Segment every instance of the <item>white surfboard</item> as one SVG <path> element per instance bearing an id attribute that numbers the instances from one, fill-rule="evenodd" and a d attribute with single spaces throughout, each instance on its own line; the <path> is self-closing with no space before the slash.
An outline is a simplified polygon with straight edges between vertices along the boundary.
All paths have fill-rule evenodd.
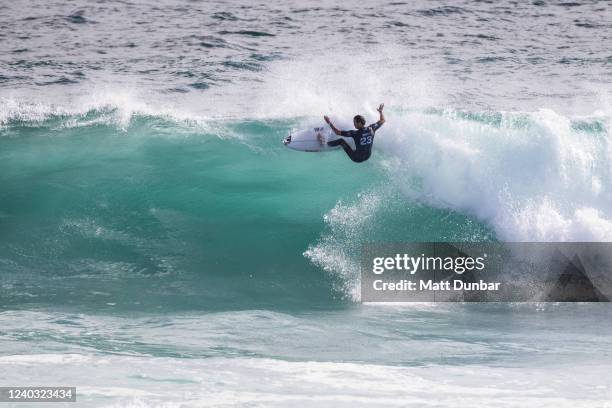
<path id="1" fill-rule="evenodd" d="M 333 150 L 339 148 L 339 146 L 332 147 L 327 146 L 327 142 L 340 138 L 339 136 L 335 135 L 329 126 L 322 126 L 300 131 L 293 132 L 283 140 L 285 146 L 294 150 L 310 152 L 317 152 Z M 344 138 L 350 146 L 354 149 L 354 141 L 350 138 Z M 323 141 L 323 145 L 318 139 L 318 135 L 320 135 Z"/>

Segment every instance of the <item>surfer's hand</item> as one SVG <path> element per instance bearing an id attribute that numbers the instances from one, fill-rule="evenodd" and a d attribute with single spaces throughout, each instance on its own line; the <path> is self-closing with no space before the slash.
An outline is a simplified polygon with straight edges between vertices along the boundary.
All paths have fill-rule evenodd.
<path id="1" fill-rule="evenodd" d="M 331 124 L 331 122 L 328 116 L 327 117 L 325 114 L 324 119 L 326 122 L 326 123 Z"/>
<path id="2" fill-rule="evenodd" d="M 382 112 L 384 108 L 384 103 L 381 103 L 378 108 L 377 110 L 379 113 L 383 113 Z"/>

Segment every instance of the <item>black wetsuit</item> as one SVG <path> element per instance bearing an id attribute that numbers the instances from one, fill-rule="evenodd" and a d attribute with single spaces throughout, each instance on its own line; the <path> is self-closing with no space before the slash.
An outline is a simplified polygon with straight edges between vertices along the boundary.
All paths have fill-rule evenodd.
<path id="1" fill-rule="evenodd" d="M 355 142 L 356 150 L 353 150 L 346 141 L 340 138 L 336 140 L 326 143 L 330 146 L 341 146 L 353 162 L 362 162 L 368 160 L 370 156 L 375 132 L 381 125 L 377 122 L 361 129 L 346 131 L 341 131 L 339 135 L 346 137 L 352 137 Z"/>

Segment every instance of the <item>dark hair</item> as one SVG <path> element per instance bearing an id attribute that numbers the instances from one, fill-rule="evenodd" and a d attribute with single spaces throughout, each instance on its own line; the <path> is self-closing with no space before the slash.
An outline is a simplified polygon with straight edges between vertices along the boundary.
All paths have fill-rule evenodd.
<path id="1" fill-rule="evenodd" d="M 364 117 L 360 115 L 356 115 L 354 118 L 354 121 L 358 123 L 360 123 L 365 126 L 366 122 Z"/>

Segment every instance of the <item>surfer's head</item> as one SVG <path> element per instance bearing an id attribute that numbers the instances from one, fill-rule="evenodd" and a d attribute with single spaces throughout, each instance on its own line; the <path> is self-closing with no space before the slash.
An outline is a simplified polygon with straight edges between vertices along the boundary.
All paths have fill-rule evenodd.
<path id="1" fill-rule="evenodd" d="M 354 125 L 356 129 L 360 129 L 364 127 L 366 123 L 365 119 L 364 117 L 360 115 L 356 115 L 353 120 Z"/>

